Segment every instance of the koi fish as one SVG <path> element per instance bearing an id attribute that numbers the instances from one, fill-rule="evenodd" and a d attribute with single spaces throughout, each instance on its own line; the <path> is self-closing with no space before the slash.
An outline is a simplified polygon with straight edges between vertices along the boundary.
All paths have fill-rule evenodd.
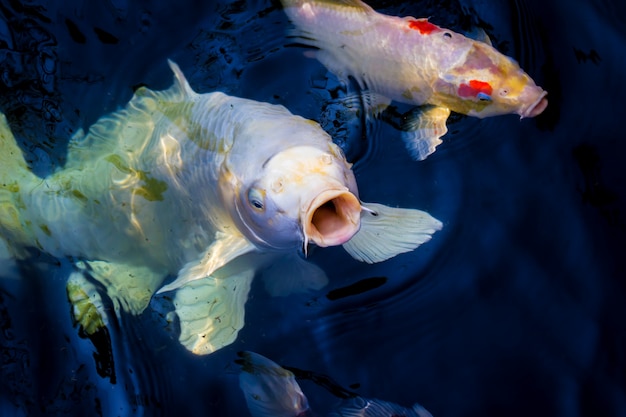
<path id="1" fill-rule="evenodd" d="M 30 171 L 4 117 L 0 113 L 0 258 L 27 259 L 27 248 L 36 248 L 53 256 L 77 259 L 75 272 L 68 278 L 67 289 L 75 320 L 89 336 L 109 322 L 96 283 L 105 289 L 117 312 L 142 313 L 155 293 L 174 291 L 173 304 L 180 323 L 180 343 L 196 354 L 208 354 L 233 342 L 244 323 L 244 307 L 254 274 L 261 270 L 272 295 L 323 287 L 328 279 L 321 269 L 297 255 L 311 244 L 322 247 L 342 245 L 353 258 L 372 264 L 415 249 L 443 225 L 426 212 L 360 202 L 354 173 L 342 153 L 317 123 L 292 114 L 285 107 L 225 95 L 220 92 L 196 94 L 177 65 L 170 62 L 175 84 L 165 91 L 152 91 L 142 86 L 126 107 L 97 121 L 86 134 L 80 131 L 69 143 L 66 166 L 42 179 Z"/>
<path id="2" fill-rule="evenodd" d="M 241 371 L 239 375 L 239 385 L 244 394 L 248 409 L 253 417 L 301 417 L 313 415 L 308 403 L 308 399 L 299 386 L 293 373 L 261 355 L 253 352 L 241 352 L 237 361 L 241 366 Z M 356 417 L 393 417 L 397 416 L 412 417 L 433 417 L 428 411 L 417 403 L 409 409 L 390 402 L 374 399 L 367 399 L 356 396 L 345 399 L 337 409 L 330 413 L 329 417 L 351 416 Z"/>
<path id="3" fill-rule="evenodd" d="M 385 107 L 393 101 L 419 106 L 418 114 L 405 124 L 403 137 L 409 151 L 416 160 L 424 160 L 442 142 L 440 138 L 447 132 L 446 122 L 451 111 L 480 118 L 508 114 L 518 114 L 522 118 L 534 117 L 542 113 L 547 106 L 546 93 L 523 71 L 515 61 L 499 52 L 488 43 L 471 39 L 431 23 L 427 18 L 399 17 L 381 14 L 360 0 L 281 0 L 286 14 L 295 27 L 295 35 L 299 43 L 316 49 L 312 53 L 328 70 L 345 82 L 351 77 L 356 80 L 362 90 L 368 91 L 376 107 Z"/>

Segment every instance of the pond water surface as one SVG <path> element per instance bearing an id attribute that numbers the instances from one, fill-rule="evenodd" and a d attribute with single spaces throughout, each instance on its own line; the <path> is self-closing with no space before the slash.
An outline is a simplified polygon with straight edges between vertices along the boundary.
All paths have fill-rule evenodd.
<path id="1" fill-rule="evenodd" d="M 445 224 L 442 230 L 418 250 L 372 266 L 354 261 L 340 248 L 314 250 L 309 258 L 327 272 L 331 282 L 323 290 L 285 297 L 270 297 L 259 280 L 254 281 L 246 309 L 246 324 L 235 343 L 209 356 L 193 356 L 178 344 L 176 330 L 165 320 L 166 302 L 158 296 L 140 317 L 124 316 L 110 327 L 112 350 L 97 349 L 98 341 L 81 338 L 71 321 L 65 286 L 71 263 L 33 252 L 33 261 L 21 264 L 21 279 L 0 279 L 0 415 L 5 416 L 66 415 L 142 416 L 248 416 L 238 382 L 237 351 L 255 350 L 277 362 L 327 376 L 341 386 L 365 396 L 409 406 L 418 401 L 435 416 L 626 416 L 625 241 L 626 149 L 623 126 L 626 56 L 626 6 L 605 0 L 523 0 L 377 1 L 368 3 L 385 14 L 428 17 L 435 23 L 461 32 L 467 25 L 483 27 L 497 49 L 514 58 L 549 94 L 549 109 L 534 120 L 508 116 L 483 119 L 455 117 L 443 145 L 424 162 L 411 160 L 395 127 L 345 106 L 352 94 L 316 60 L 309 58 L 287 38 L 288 20 L 276 0 L 204 1 L 0 1 L 0 105 L 36 173 L 44 175 L 63 164 L 69 136 L 129 101 L 135 87 L 168 88 L 172 78 L 166 59 L 176 60 L 197 92 L 220 92 L 283 105 L 294 113 L 320 122 L 353 162 L 362 200 L 426 210 Z M 313 380 L 300 381 L 314 411 L 323 416 L 340 400 Z"/>

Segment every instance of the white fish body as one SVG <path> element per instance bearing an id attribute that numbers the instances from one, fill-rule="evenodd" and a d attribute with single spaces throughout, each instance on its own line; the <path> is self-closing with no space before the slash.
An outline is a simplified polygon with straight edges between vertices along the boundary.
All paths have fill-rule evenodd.
<path id="1" fill-rule="evenodd" d="M 79 261 L 67 284 L 76 319 L 89 335 L 106 324 L 106 316 L 98 307 L 96 288 L 86 276 L 101 282 L 118 311 L 138 314 L 146 308 L 155 292 L 175 291 L 174 303 L 181 329 L 180 342 L 196 354 L 207 354 L 233 342 L 244 323 L 244 307 L 252 279 L 258 270 L 272 264 L 266 285 L 275 295 L 324 286 L 327 278 L 319 268 L 296 255 L 310 243 L 320 246 L 343 245 L 355 259 L 375 263 L 413 249 L 429 239 L 442 224 L 426 212 L 360 203 L 353 173 L 339 149 L 318 124 L 291 114 L 285 107 L 233 97 L 221 93 L 197 94 L 191 89 L 179 68 L 171 62 L 176 81 L 170 89 L 158 93 L 142 87 L 125 108 L 101 119 L 85 134 L 78 134 L 70 143 L 66 166 L 46 178 L 36 177 L 28 168 L 2 114 L 0 124 L 0 257 L 25 258 L 28 254 L 25 248 L 34 247 L 57 257 L 69 256 Z M 403 231 L 391 230 L 389 225 L 404 225 Z"/>
<path id="2" fill-rule="evenodd" d="M 265 357 L 253 352 L 240 352 L 241 359 L 237 362 L 241 364 L 242 369 L 239 375 L 239 385 L 245 397 L 246 403 L 252 417 L 301 417 L 312 415 L 308 401 L 297 382 L 293 373 Z M 366 399 L 359 396 L 345 401 L 327 417 L 392 417 L 396 416 L 413 417 L 433 417 L 430 413 L 418 404 L 413 405 L 410 409 L 393 403 L 375 399 Z"/>
<path id="3" fill-rule="evenodd" d="M 360 0 L 281 0 L 286 14 L 294 25 L 298 42 L 316 48 L 313 55 L 341 80 L 355 79 L 362 89 L 374 94 L 374 104 L 386 105 L 393 101 L 424 107 L 420 115 L 405 126 L 407 133 L 404 138 L 414 159 L 425 159 L 441 142 L 440 137 L 447 132 L 446 121 L 451 111 L 481 118 L 514 113 L 524 117 L 533 117 L 543 112 L 547 105 L 546 93 L 511 59 L 502 54 L 490 45 L 437 26 L 423 18 L 389 16 L 379 13 Z"/>

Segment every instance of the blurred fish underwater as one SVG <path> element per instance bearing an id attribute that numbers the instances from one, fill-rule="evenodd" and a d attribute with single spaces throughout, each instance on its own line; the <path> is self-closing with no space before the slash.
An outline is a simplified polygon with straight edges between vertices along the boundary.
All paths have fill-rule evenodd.
<path id="1" fill-rule="evenodd" d="M 153 1 L 0 1 L 0 110 L 6 117 L 30 168 L 42 178 L 65 165 L 71 136 L 125 105 L 142 85 L 156 92 L 172 85 L 167 58 L 177 62 L 198 94 L 219 91 L 242 98 L 283 105 L 292 113 L 319 122 L 353 165 L 360 199 L 427 211 L 445 225 L 426 246 L 378 264 L 359 263 L 339 247 L 309 251 L 307 259 L 326 273 L 330 282 L 325 288 L 287 297 L 270 297 L 260 279 L 252 282 L 246 308 L 246 321 L 235 342 L 210 355 L 199 357 L 179 346 L 177 326 L 168 319 L 174 300 L 158 296 L 142 314 L 113 316 L 107 331 L 89 339 L 73 326 L 65 286 L 73 261 L 32 250 L 29 261 L 19 263 L 18 276 L 0 279 L 0 415 L 155 415 L 249 416 L 237 379 L 241 368 L 233 363 L 239 351 L 260 352 L 280 364 L 293 364 L 327 375 L 359 396 L 409 406 L 417 402 L 435 416 L 505 415 L 510 416 L 626 416 L 625 312 L 626 171 L 621 168 L 625 147 L 620 114 L 624 93 L 626 7 L 622 3 L 591 0 L 580 2 L 522 0 L 366 1 L 377 12 L 391 16 L 412 16 L 461 34 L 486 33 L 495 49 L 512 59 L 549 94 L 550 104 L 537 117 L 519 122 L 519 116 L 506 115 L 481 119 L 452 113 L 443 143 L 424 162 L 411 159 L 396 123 L 410 108 L 393 101 L 387 110 L 393 121 L 370 114 L 366 94 L 356 80 L 342 80 L 293 39 L 293 25 L 279 0 Z M 337 410 L 338 397 L 316 381 L 295 374 L 312 410 L 323 416 Z M 102 308 L 112 310 L 116 306 L 104 296 Z"/>
<path id="2" fill-rule="evenodd" d="M 330 414 L 331 417 L 347 416 L 374 417 L 385 417 L 401 415 L 407 417 L 432 417 L 430 413 L 418 404 L 413 405 L 410 409 L 391 403 L 376 399 L 365 399 L 339 386 L 330 378 L 323 375 L 316 375 L 312 372 L 291 368 L 293 371 L 283 367 L 257 353 L 251 352 L 239 352 L 240 359 L 235 360 L 242 367 L 239 376 L 239 386 L 244 394 L 247 405 L 252 417 L 287 417 L 311 415 L 313 412 L 309 406 L 306 396 L 302 391 L 296 380 L 295 373 L 308 377 L 312 380 L 323 382 L 324 386 L 346 401 Z"/>

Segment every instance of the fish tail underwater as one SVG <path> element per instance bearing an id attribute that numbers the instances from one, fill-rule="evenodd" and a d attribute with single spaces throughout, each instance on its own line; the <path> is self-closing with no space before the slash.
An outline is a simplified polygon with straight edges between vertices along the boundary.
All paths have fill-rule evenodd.
<path id="1" fill-rule="evenodd" d="M 12 258 L 24 256 L 25 247 L 32 243 L 32 237 L 28 231 L 27 222 L 24 203 L 21 198 L 21 190 L 30 189 L 37 183 L 37 178 L 29 169 L 19 146 L 9 127 L 5 114 L 0 114 L 0 260 L 5 267 Z"/>

